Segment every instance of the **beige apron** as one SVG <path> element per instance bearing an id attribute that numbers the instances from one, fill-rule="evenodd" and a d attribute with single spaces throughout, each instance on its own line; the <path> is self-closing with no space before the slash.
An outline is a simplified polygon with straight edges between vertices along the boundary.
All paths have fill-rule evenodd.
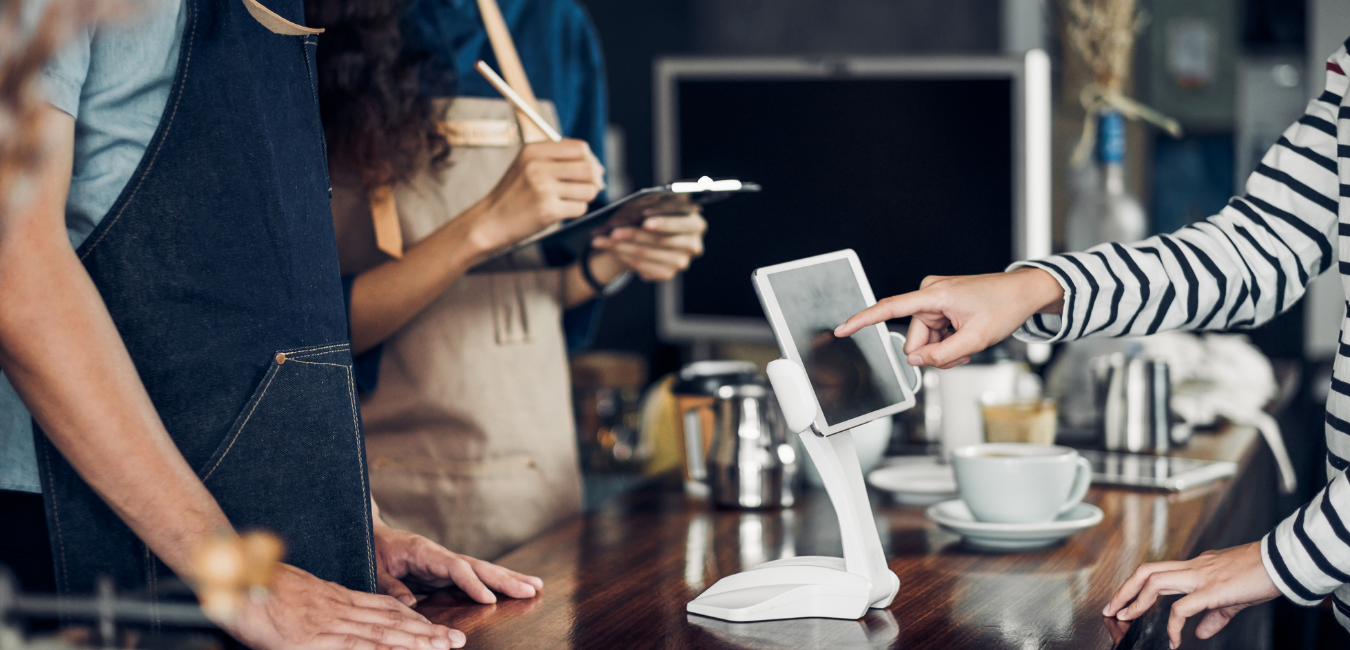
<path id="1" fill-rule="evenodd" d="M 581 491 L 562 315 L 562 272 L 556 269 L 533 268 L 515 272 L 466 275 L 384 343 L 378 388 L 361 398 L 372 491 L 388 523 L 422 534 L 457 552 L 493 559 L 581 511 Z M 510 144 L 502 137 L 503 124 L 515 125 L 514 109 L 502 99 L 456 98 L 450 105 L 447 120 L 453 146 L 449 166 L 393 188 L 403 239 L 412 246 L 488 194 L 503 175 L 520 150 L 518 129 L 511 129 Z M 335 197 L 335 214 L 356 224 L 370 224 L 371 214 L 362 202 Z M 540 102 L 544 114 L 556 124 L 553 105 Z"/>

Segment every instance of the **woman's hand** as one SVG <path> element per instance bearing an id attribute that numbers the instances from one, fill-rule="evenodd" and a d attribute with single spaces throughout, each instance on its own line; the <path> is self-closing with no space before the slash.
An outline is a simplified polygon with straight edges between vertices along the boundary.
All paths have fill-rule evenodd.
<path id="1" fill-rule="evenodd" d="M 336 584 L 321 580 L 303 570 L 284 564 L 279 566 L 266 600 L 247 601 L 235 619 L 221 626 L 234 637 L 249 647 L 265 650 L 386 650 L 396 648 L 410 650 L 446 650 L 464 645 L 465 637 L 461 632 L 432 623 L 392 597 L 349 590 Z"/>
<path id="2" fill-rule="evenodd" d="M 600 281 L 607 282 L 627 270 L 631 270 L 647 281 L 667 281 L 688 268 L 691 261 L 704 253 L 703 236 L 708 224 L 696 209 L 688 214 L 672 215 L 668 214 L 648 216 L 639 227 L 620 227 L 603 236 L 592 239 L 592 246 L 604 254 L 591 256 L 592 271 Z"/>
<path id="3" fill-rule="evenodd" d="M 1196 629 L 1196 637 L 1203 639 L 1210 638 L 1225 626 L 1236 613 L 1247 607 L 1274 599 L 1282 594 L 1267 574 L 1261 558 L 1261 542 L 1252 543 L 1219 551 L 1209 551 L 1192 560 L 1181 562 L 1162 562 L 1141 565 L 1117 591 L 1103 611 L 1103 615 L 1121 620 L 1134 620 L 1151 608 L 1160 596 L 1188 594 L 1173 604 L 1167 628 L 1170 647 L 1174 649 L 1180 646 L 1182 631 L 1187 618 L 1208 610 Z"/>
<path id="4" fill-rule="evenodd" d="M 485 561 L 454 553 L 422 536 L 394 528 L 377 521 L 375 525 L 375 546 L 377 565 L 377 578 L 380 592 L 410 606 L 416 603 L 414 592 L 426 593 L 453 585 L 457 586 L 478 603 L 496 603 L 495 591 L 513 598 L 532 598 L 542 589 L 543 583 L 539 578 L 518 573 Z"/>
<path id="5" fill-rule="evenodd" d="M 909 364 L 917 367 L 924 365 L 946 369 L 969 362 L 971 355 L 1005 339 L 1036 313 L 1059 313 L 1063 309 L 1061 285 L 1046 272 L 1035 268 L 1022 268 L 1010 272 L 971 276 L 931 276 L 924 279 L 918 291 L 886 298 L 850 318 L 835 330 L 836 337 L 848 336 L 865 327 L 891 319 L 912 316 L 905 349 Z"/>
<path id="6" fill-rule="evenodd" d="M 504 176 L 489 194 L 465 215 L 474 221 L 471 238 L 485 254 L 506 247 L 559 221 L 584 215 L 590 203 L 604 187 L 604 170 L 585 141 L 569 139 L 558 142 L 543 142 L 524 145 Z"/>

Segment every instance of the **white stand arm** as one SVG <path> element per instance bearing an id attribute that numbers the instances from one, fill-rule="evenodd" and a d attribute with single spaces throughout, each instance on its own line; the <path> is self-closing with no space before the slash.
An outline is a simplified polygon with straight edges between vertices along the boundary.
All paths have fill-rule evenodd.
<path id="1" fill-rule="evenodd" d="M 870 607 L 887 607 L 898 592 L 900 580 L 888 567 L 873 518 L 851 433 L 847 431 L 826 438 L 816 433 L 813 423 L 819 407 L 804 369 L 795 362 L 780 358 L 769 365 L 768 374 L 789 429 L 799 436 L 820 473 L 839 520 L 844 557 L 798 557 L 770 562 L 722 579 L 686 606 L 688 612 L 731 621 L 754 621 L 811 617 L 860 619 Z"/>

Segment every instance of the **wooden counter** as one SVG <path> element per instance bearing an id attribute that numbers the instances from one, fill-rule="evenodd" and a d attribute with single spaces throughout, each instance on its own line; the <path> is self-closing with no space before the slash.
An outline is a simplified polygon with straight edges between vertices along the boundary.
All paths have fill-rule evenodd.
<path id="1" fill-rule="evenodd" d="M 1201 435 L 1180 455 L 1239 461 L 1243 468 L 1237 480 L 1224 480 L 1178 495 L 1093 487 L 1087 500 L 1104 509 L 1104 522 L 1055 548 L 1026 554 L 986 555 L 964 549 L 957 536 L 941 530 L 923 516 L 923 508 L 892 506 L 878 492 L 871 495 L 890 566 L 902 580 L 899 594 L 887 610 L 871 610 L 861 622 L 816 619 L 736 624 L 686 614 L 685 604 L 722 576 L 789 555 L 841 555 L 836 519 L 824 492 L 808 491 L 792 510 L 753 512 L 715 509 L 674 489 L 655 487 L 612 500 L 596 512 L 567 523 L 499 560 L 499 564 L 543 578 L 546 590 L 535 599 L 478 606 L 449 591 L 428 597 L 418 608 L 433 620 L 465 631 L 471 648 L 998 648 L 1112 648 L 1116 643 L 1100 612 L 1110 594 L 1142 562 L 1193 557 L 1217 541 L 1233 543 L 1227 529 L 1243 514 L 1230 497 L 1251 472 L 1257 452 L 1267 455 L 1252 429 L 1234 429 L 1218 434 Z M 1156 647 L 1158 639 L 1141 625 L 1121 646 Z M 1250 488 L 1275 491 L 1274 483 Z"/>

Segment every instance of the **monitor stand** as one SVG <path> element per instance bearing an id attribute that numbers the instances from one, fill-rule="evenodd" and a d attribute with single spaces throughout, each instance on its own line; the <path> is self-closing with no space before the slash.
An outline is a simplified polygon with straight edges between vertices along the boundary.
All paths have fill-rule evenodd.
<path id="1" fill-rule="evenodd" d="M 687 612 L 737 622 L 815 617 L 859 620 L 869 609 L 887 607 L 898 592 L 900 580 L 888 567 L 868 498 L 850 430 L 826 437 L 817 434 L 812 423 L 818 408 L 804 369 L 794 361 L 782 359 L 770 363 L 768 373 L 789 428 L 798 434 L 805 449 L 819 471 L 839 521 L 844 558 L 807 556 L 772 561 L 722 579 L 687 605 Z"/>

